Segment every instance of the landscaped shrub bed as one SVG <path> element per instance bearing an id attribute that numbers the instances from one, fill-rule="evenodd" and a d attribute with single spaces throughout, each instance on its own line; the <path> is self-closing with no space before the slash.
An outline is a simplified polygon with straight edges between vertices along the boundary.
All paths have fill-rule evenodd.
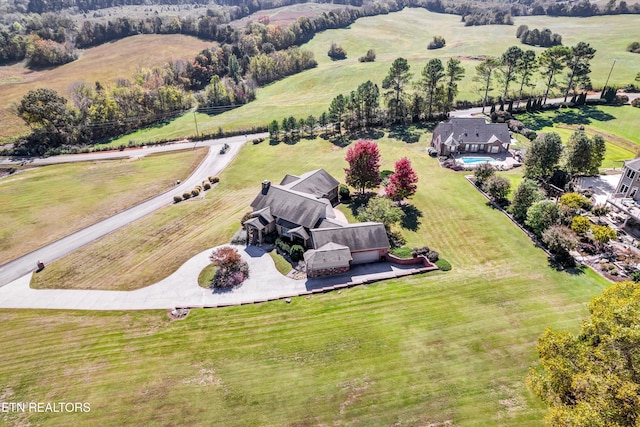
<path id="1" fill-rule="evenodd" d="M 436 261 L 435 264 L 440 270 L 445 271 L 450 271 L 452 268 L 451 264 L 447 261 L 446 260 L 441 258 Z"/>

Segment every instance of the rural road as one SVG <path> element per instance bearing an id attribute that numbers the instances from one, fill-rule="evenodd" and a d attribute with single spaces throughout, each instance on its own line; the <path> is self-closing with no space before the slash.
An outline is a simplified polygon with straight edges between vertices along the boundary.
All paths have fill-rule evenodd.
<path id="1" fill-rule="evenodd" d="M 199 166 L 184 182 L 164 193 L 90 226 L 65 237 L 23 256 L 0 266 L 0 287 L 34 271 L 39 260 L 47 264 L 66 255 L 99 238 L 120 228 L 157 210 L 173 203 L 173 195 L 182 193 L 193 188 L 209 176 L 219 174 L 231 161 L 247 141 L 255 138 L 264 137 L 269 134 L 252 134 L 213 140 L 203 141 L 195 143 L 183 143 L 114 152 L 95 153 L 26 160 L 31 164 L 49 164 L 76 161 L 84 161 L 101 160 L 126 157 L 139 157 L 153 153 L 178 150 L 198 146 L 209 146 L 209 153 Z M 0 162 L 4 164 L 20 163 L 26 159 L 5 159 Z M 225 143 L 230 146 L 225 154 L 219 154 L 220 149 Z"/>

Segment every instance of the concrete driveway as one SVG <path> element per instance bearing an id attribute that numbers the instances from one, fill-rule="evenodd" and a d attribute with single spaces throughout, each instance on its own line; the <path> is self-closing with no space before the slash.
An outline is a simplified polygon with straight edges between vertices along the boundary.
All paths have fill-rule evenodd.
<path id="1" fill-rule="evenodd" d="M 256 137 L 264 136 L 264 134 L 256 134 L 200 142 L 196 144 L 210 147 L 208 155 L 190 176 L 184 182 L 168 191 L 122 212 L 34 251 L 15 260 L 6 263 L 0 266 L 0 287 L 33 271 L 38 261 L 41 260 L 47 264 L 68 254 L 93 241 L 159 209 L 173 203 L 173 195 L 189 191 L 208 177 L 219 174 L 231 161 L 247 141 Z M 96 153 L 52 158 L 64 162 L 72 161 L 78 161 L 106 159 L 115 154 L 138 157 L 152 153 L 159 152 L 177 150 L 194 147 L 194 143 L 185 144 L 174 144 L 167 146 L 159 146 L 143 149 L 112 153 Z M 230 147 L 224 155 L 219 154 L 220 149 L 225 142 Z M 35 164 L 40 160 L 48 159 L 34 159 Z"/>
<path id="2" fill-rule="evenodd" d="M 254 245 L 247 247 L 234 245 L 249 264 L 250 276 L 239 288 L 223 292 L 213 291 L 199 286 L 197 280 L 200 273 L 210 262 L 208 258 L 214 248 L 201 252 L 189 260 L 170 276 L 155 284 L 144 288 L 132 291 L 62 290 L 37 290 L 29 287 L 32 274 L 26 275 L 0 288 L 0 308 L 61 309 L 86 310 L 124 310 L 169 309 L 180 307 L 214 307 L 247 304 L 334 290 L 360 284 L 413 274 L 425 271 L 411 266 L 401 266 L 389 263 L 379 263 L 356 266 L 347 274 L 316 279 L 296 280 L 284 276 L 278 272 L 270 255 Z"/>

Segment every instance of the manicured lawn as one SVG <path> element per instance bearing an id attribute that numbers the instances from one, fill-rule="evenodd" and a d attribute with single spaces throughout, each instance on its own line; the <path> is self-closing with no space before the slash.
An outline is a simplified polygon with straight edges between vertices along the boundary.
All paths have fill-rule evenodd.
<path id="1" fill-rule="evenodd" d="M 260 89 L 255 102 L 218 116 L 196 115 L 199 131 L 213 133 L 220 127 L 226 129 L 246 129 L 252 126 L 264 126 L 272 120 L 291 116 L 306 117 L 310 114 L 317 116 L 327 109 L 332 99 L 340 93 L 347 94 L 366 80 L 371 80 L 380 86 L 394 59 L 401 57 L 408 59 L 415 80 L 429 60 L 437 56 L 446 62 L 451 56 L 461 59 L 467 75 L 460 83 L 459 99 L 480 100 L 478 85 L 473 79 L 479 55 L 500 55 L 512 44 L 541 53 L 544 49 L 521 45 L 515 37 L 516 28 L 522 24 L 535 28 L 549 28 L 561 34 L 565 45 L 572 46 L 581 41 L 588 42 L 598 50 L 592 64 L 592 82 L 598 87 L 604 84 L 614 58 L 618 59 L 609 84 L 621 86 L 632 82 L 640 66 L 640 56 L 625 51 L 637 30 L 636 18 L 631 15 L 623 15 L 583 18 L 515 17 L 513 26 L 490 26 L 464 27 L 459 16 L 432 13 L 422 9 L 406 9 L 400 12 L 360 19 L 347 29 L 329 30 L 318 34 L 303 47 L 314 52 L 319 67 L 287 78 Z M 118 139 L 117 144 L 166 138 L 176 138 L 195 134 L 194 114 L 186 114 L 167 125 L 139 131 Z M 333 61 L 326 55 L 332 40 L 344 47 L 348 56 L 346 60 Z M 443 49 L 427 50 L 426 46 L 435 34 L 443 36 L 447 43 Z M 357 59 L 369 49 L 375 49 L 377 57 L 374 63 L 360 63 Z M 534 90 L 541 94 L 545 86 L 541 82 Z M 499 95 L 500 84 L 496 83 L 493 95 Z"/>
<path id="2" fill-rule="evenodd" d="M 392 249 L 391 252 L 394 255 L 401 258 L 411 258 L 412 256 L 412 249 L 408 247 L 404 246 L 403 247 L 395 248 Z"/>
<path id="3" fill-rule="evenodd" d="M 0 179 L 0 216 L 2 224 L 0 231 L 0 264 L 9 261 L 143 201 L 171 188 L 176 179 L 185 179 L 201 161 L 208 151 L 204 148 L 168 154 L 153 155 L 134 160 L 127 159 L 97 162 L 72 163 L 35 168 Z"/>
<path id="4" fill-rule="evenodd" d="M 591 136 L 598 134 L 605 138 L 607 150 L 602 168 L 617 168 L 621 167 L 623 160 L 633 159 L 640 148 L 640 127 L 636 125 L 640 120 L 640 109 L 629 106 L 599 106 L 597 107 L 586 107 L 579 109 L 571 109 L 523 114 L 516 117 L 528 127 L 539 132 L 557 132 L 562 138 L 563 142 L 567 142 L 575 130 L 582 126 L 587 134 Z"/>
<path id="5" fill-rule="evenodd" d="M 82 51 L 78 60 L 49 70 L 34 71 L 24 68 L 23 63 L 0 67 L 0 141 L 29 131 L 28 127 L 10 111 L 11 102 L 18 102 L 30 90 L 42 87 L 54 89 L 69 100 L 74 83 L 84 81 L 92 84 L 96 81 L 103 83 L 112 82 L 121 77 L 131 79 L 137 69 L 162 65 L 170 60 L 175 61 L 179 59 L 192 60 L 199 51 L 212 45 L 212 43 L 188 36 L 175 34 L 176 35 L 137 35 Z"/>
<path id="6" fill-rule="evenodd" d="M 292 268 L 291 264 L 281 255 L 280 256 L 275 249 L 269 252 L 270 257 L 272 258 L 275 264 L 276 268 L 282 275 L 286 275 L 291 272 Z"/>
<path id="7" fill-rule="evenodd" d="M 440 168 L 426 153 L 426 137 L 411 145 L 386 138 L 379 140 L 384 169 L 401 156 L 409 156 L 420 177 L 419 192 L 412 201 L 420 213 L 417 231 L 404 231 L 409 247 L 427 244 L 454 265 L 451 272 L 408 277 L 326 294 L 250 306 L 194 311 L 184 320 L 171 322 L 163 311 L 118 313 L 11 310 L 0 312 L 0 340 L 13 350 L 0 359 L 3 393 L 13 401 L 44 399 L 92 402 L 90 414 L 34 414 L 29 421 L 52 425 L 121 425 L 134 419 L 137 425 L 165 424 L 180 420 L 180 424 L 229 426 L 345 424 L 359 426 L 382 425 L 540 425 L 545 409 L 524 386 L 528 368 L 535 362 L 536 339 L 548 326 L 576 331 L 586 311 L 585 303 L 607 284 L 591 271 L 573 275 L 550 269 L 545 255 L 502 214 L 486 206 L 486 200 L 465 181 L 463 174 Z M 192 254 L 229 240 L 263 179 L 279 180 L 284 173 L 298 173 L 321 166 L 341 180 L 345 150 L 320 139 L 289 145 L 246 145 L 204 201 L 171 206 L 50 266 L 44 272 L 48 282 L 61 284 L 57 276 L 67 269 L 65 282 L 108 285 L 109 280 L 117 288 L 139 276 L 148 283 L 164 276 Z M 69 260 L 100 255 L 109 253 L 109 264 L 97 256 L 98 268 L 83 276 L 71 271 Z"/>
<path id="8" fill-rule="evenodd" d="M 216 265 L 210 264 L 202 270 L 198 277 L 198 285 L 204 288 L 209 288 L 211 285 L 211 283 L 217 269 Z"/>

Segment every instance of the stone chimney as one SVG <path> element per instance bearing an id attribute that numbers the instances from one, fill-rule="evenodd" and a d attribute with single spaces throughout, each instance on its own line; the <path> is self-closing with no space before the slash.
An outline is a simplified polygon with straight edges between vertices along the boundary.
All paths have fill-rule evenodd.
<path id="1" fill-rule="evenodd" d="M 271 184 L 269 180 L 264 180 L 262 183 L 262 194 L 264 195 L 268 194 L 269 189 Z"/>

